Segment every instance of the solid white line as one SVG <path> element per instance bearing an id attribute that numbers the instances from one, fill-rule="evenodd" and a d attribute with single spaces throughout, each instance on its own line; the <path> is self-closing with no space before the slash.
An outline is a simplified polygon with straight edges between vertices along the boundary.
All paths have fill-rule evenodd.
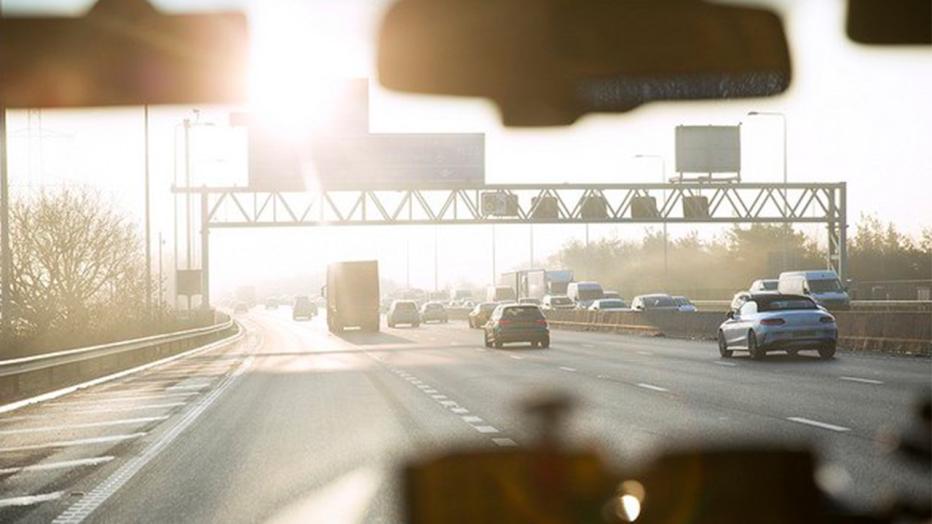
<path id="1" fill-rule="evenodd" d="M 518 444 L 513 440 L 509 438 L 491 438 L 492 442 L 499 446 L 506 447 L 514 447 Z"/>
<path id="2" fill-rule="evenodd" d="M 787 420 L 820 428 L 838 432 L 845 432 L 850 430 L 850 428 L 835 425 L 827 423 L 800 417 L 787 417 Z"/>
<path id="3" fill-rule="evenodd" d="M 9 412 L 33 404 L 57 398 L 75 391 L 127 376 L 186 357 L 237 342 L 245 337 L 245 329 L 240 329 L 239 333 L 232 337 L 225 339 L 159 360 L 88 381 L 78 384 L 0 406 L 0 413 Z"/>
<path id="4" fill-rule="evenodd" d="M 484 426 L 473 426 L 478 432 L 483 433 L 498 433 L 499 431 L 498 429 L 492 426 L 482 425 Z"/>
<path id="5" fill-rule="evenodd" d="M 575 372 L 576 370 L 576 369 L 571 367 L 567 367 L 561 366 L 559 369 L 570 372 Z"/>
<path id="6" fill-rule="evenodd" d="M 49 470 L 98 465 L 113 460 L 114 456 L 103 456 L 91 458 L 71 460 L 56 462 L 40 463 L 27 466 L 4 468 L 0 469 L 0 475 L 14 474 L 22 472 L 45 471 Z"/>
<path id="7" fill-rule="evenodd" d="M 734 367 L 737 365 L 736 364 L 732 362 L 714 361 L 712 363 L 717 365 L 730 367 Z"/>
<path id="8" fill-rule="evenodd" d="M 141 432 L 137 433 L 88 438 L 37 444 L 0 448 L 0 453 L 42 449 L 48 448 L 65 447 L 96 444 L 123 441 L 140 437 L 147 433 Z"/>
<path id="9" fill-rule="evenodd" d="M 476 416 L 465 416 L 461 417 L 465 422 L 470 423 L 476 423 L 483 422 L 483 418 Z"/>
<path id="10" fill-rule="evenodd" d="M 150 417 L 146 417 L 89 423 L 85 423 L 68 425 L 52 426 L 6 430 L 0 430 L 0 435 L 8 435 L 52 431 L 67 431 L 81 429 L 136 424 L 165 420 L 169 417 L 167 416 Z"/>
<path id="11" fill-rule="evenodd" d="M 69 414 L 82 414 L 105 413 L 121 411 L 132 411 L 154 409 L 159 409 L 176 407 L 186 405 L 186 402 L 175 402 L 173 403 L 152 404 L 125 406 L 112 406 L 102 407 L 98 409 L 66 410 L 61 410 L 54 413 L 53 416 L 61 416 L 62 412 L 67 412 Z"/>
<path id="12" fill-rule="evenodd" d="M 182 418 L 157 441 L 144 450 L 141 454 L 135 456 L 127 461 L 104 481 L 89 492 L 59 515 L 53 522 L 58 524 L 82 522 L 86 518 L 127 482 L 186 429 L 222 394 L 249 368 L 253 361 L 254 357 L 249 355 L 234 372 L 223 379 L 221 383 L 207 394 L 199 399 L 197 404 L 185 413 Z"/>
<path id="13" fill-rule="evenodd" d="M 153 400 L 167 398 L 174 398 L 187 397 L 199 394 L 196 392 L 189 392 L 185 393 L 169 393 L 151 396 L 122 397 L 112 398 L 103 398 L 91 400 L 81 400 L 54 402 L 47 403 L 52 406 L 90 405 L 95 405 L 102 402 L 130 402 L 140 400 Z"/>
<path id="14" fill-rule="evenodd" d="M 661 392 L 665 392 L 669 391 L 668 389 L 646 383 L 638 383 L 637 386 L 643 388 L 655 391 Z"/>
<path id="15" fill-rule="evenodd" d="M 173 386 L 165 388 L 166 391 L 185 390 L 193 389 L 198 390 L 209 386 L 211 384 L 207 383 L 208 384 L 199 384 L 183 385 Z"/>
<path id="16" fill-rule="evenodd" d="M 847 381 L 863 383 L 868 384 L 874 384 L 876 385 L 883 384 L 883 381 L 878 380 L 855 377 L 842 376 L 838 379 Z"/>
<path id="17" fill-rule="evenodd" d="M 27 496 L 14 497 L 10 498 L 0 499 L 0 508 L 7 507 L 22 506 L 26 506 L 59 499 L 64 494 L 64 490 L 51 493 Z"/>

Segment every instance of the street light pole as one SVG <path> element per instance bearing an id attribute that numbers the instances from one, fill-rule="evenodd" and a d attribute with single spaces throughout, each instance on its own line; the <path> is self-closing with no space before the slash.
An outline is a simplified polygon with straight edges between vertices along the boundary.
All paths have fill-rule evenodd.
<path id="1" fill-rule="evenodd" d="M 10 233 L 9 187 L 8 180 L 6 120 L 6 107 L 0 104 L 0 258 L 0 292 L 2 299 L 0 306 L 0 336 L 9 337 L 12 323 L 11 301 L 12 259 Z"/>
<path id="2" fill-rule="evenodd" d="M 787 194 L 788 194 L 788 188 L 787 141 L 787 122 L 785 114 L 781 112 L 751 111 L 746 114 L 750 117 L 757 116 L 776 116 L 781 118 L 783 137 L 782 143 L 783 149 L 783 196 L 784 218 L 788 219 L 790 213 Z M 784 221 L 784 233 L 782 245 L 782 258 L 781 271 L 788 271 L 788 249 L 789 223 Z"/>
<path id="3" fill-rule="evenodd" d="M 663 221 L 662 225 L 663 231 L 664 263 L 664 273 L 665 285 L 668 277 L 668 243 L 667 222 L 666 217 L 662 217 Z M 660 155 L 651 155 L 639 154 L 634 156 L 635 158 L 644 159 L 659 159 L 661 164 L 661 183 L 665 185 L 665 159 Z M 661 210 L 665 209 L 667 195 L 665 189 L 662 192 L 662 205 Z"/>

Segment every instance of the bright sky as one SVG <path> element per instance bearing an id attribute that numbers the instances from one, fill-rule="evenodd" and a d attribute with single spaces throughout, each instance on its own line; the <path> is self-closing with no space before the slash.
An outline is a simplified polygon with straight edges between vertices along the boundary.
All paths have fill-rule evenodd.
<path id="1" fill-rule="evenodd" d="M 794 59 L 794 84 L 785 95 L 769 99 L 649 105 L 627 115 L 591 116 L 570 129 L 504 131 L 492 106 L 480 101 L 399 95 L 382 90 L 373 80 L 370 90 L 370 129 L 374 132 L 486 132 L 487 182 L 642 182 L 660 179 L 658 161 L 632 158 L 637 154 L 664 155 L 668 174 L 672 174 L 674 126 L 681 124 L 743 124 L 743 178 L 747 181 L 778 181 L 783 174 L 780 119 L 745 116 L 748 111 L 779 111 L 787 114 L 789 181 L 848 182 L 849 221 L 869 212 L 914 234 L 932 223 L 932 53 L 928 48 L 863 48 L 847 41 L 843 33 L 843 1 L 781 1 Z M 143 125 L 141 108 L 111 110 L 11 112 L 11 178 L 15 193 L 62 183 L 91 185 L 143 220 Z M 383 275 L 404 283 L 406 276 L 405 251 L 410 250 L 411 285 L 433 288 L 435 230 L 431 227 L 223 230 L 211 234 L 211 267 L 214 292 L 280 275 L 321 271 L 328 260 L 379 257 Z M 243 5 L 250 16 L 254 50 L 254 88 L 274 87 L 280 74 L 303 61 L 305 77 L 317 71 L 328 77 L 373 76 L 373 35 L 385 0 L 208 0 L 200 1 L 162 0 L 154 3 L 167 9 Z M 166 237 L 166 254 L 172 250 L 172 200 L 168 190 L 172 182 L 175 127 L 193 108 L 153 108 L 150 116 L 153 236 L 161 231 Z M 437 231 L 440 287 L 466 279 L 484 285 L 492 274 L 490 227 L 454 227 Z M 527 262 L 530 256 L 529 226 L 509 226 L 496 228 L 498 271 Z M 206 145 L 196 152 L 199 176 L 209 179 L 245 177 L 239 152 L 208 151 Z M 583 226 L 534 226 L 534 253 L 539 261 L 572 237 L 583 238 Z M 53 12 L 79 12 L 91 3 L 83 0 L 0 0 L 6 14 L 41 9 Z M 591 226 L 590 238 L 614 234 L 634 239 L 644 231 L 639 227 Z M 200 107 L 202 121 L 226 122 L 228 109 Z M 682 226 L 669 228 L 673 237 L 694 228 Z M 722 232 L 717 228 L 697 228 L 706 236 Z M 822 231 L 814 226 L 806 231 L 825 237 Z"/>

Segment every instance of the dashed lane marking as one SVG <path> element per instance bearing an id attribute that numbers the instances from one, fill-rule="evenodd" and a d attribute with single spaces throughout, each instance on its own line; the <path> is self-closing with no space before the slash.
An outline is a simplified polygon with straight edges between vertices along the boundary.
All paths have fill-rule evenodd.
<path id="1" fill-rule="evenodd" d="M 59 499 L 65 493 L 62 491 L 48 493 L 0 499 L 0 508 L 8 507 L 27 506 Z"/>
<path id="2" fill-rule="evenodd" d="M 650 356 L 654 354 L 653 353 L 648 351 L 637 351 L 636 353 L 640 355 Z"/>
<path id="3" fill-rule="evenodd" d="M 84 423 L 67 425 L 51 426 L 28 428 L 21 428 L 9 430 L 0 430 L 0 435 L 10 435 L 41 432 L 56 431 L 66 431 L 82 429 L 126 425 L 142 424 L 152 422 L 165 420 L 170 417 L 166 416 L 149 417 L 145 417 L 88 423 Z"/>
<path id="4" fill-rule="evenodd" d="M 468 423 L 478 423 L 483 422 L 483 418 L 476 416 L 464 416 L 463 415 L 462 420 Z"/>
<path id="5" fill-rule="evenodd" d="M 637 386 L 642 388 L 660 392 L 668 392 L 669 390 L 665 388 L 658 386 L 646 383 L 636 383 Z"/>
<path id="6" fill-rule="evenodd" d="M 509 438 L 491 438 L 492 442 L 499 446 L 506 447 L 514 447 L 518 444 L 513 440 Z"/>
<path id="7" fill-rule="evenodd" d="M 498 433 L 499 431 L 498 429 L 492 426 L 484 425 L 482 426 L 473 426 L 478 432 L 483 433 Z"/>
<path id="8" fill-rule="evenodd" d="M 48 442 L 50 443 L 24 445 L 0 448 L 0 453 L 24 451 L 41 449 L 87 445 L 116 442 L 128 440 L 144 436 L 146 432 L 137 432 L 137 433 L 117 435 L 113 435 L 98 437 L 60 441 Z"/>
<path id="9" fill-rule="evenodd" d="M 732 362 L 718 361 L 713 361 L 712 363 L 717 365 L 729 367 L 736 367 L 736 364 Z"/>
<path id="10" fill-rule="evenodd" d="M 561 366 L 559 369 L 570 372 L 575 372 L 576 370 L 576 368 Z"/>
<path id="11" fill-rule="evenodd" d="M 846 432 L 851 430 L 849 428 L 828 423 L 801 417 L 787 417 L 787 420 L 807 425 L 837 432 Z"/>
<path id="12" fill-rule="evenodd" d="M 841 380 L 868 384 L 879 385 L 883 384 L 884 382 L 879 380 L 862 378 L 857 377 L 842 376 L 838 378 Z"/>
<path id="13" fill-rule="evenodd" d="M 26 466 L 4 468 L 0 469 L 0 475 L 14 474 L 24 472 L 46 471 L 51 470 L 72 468 L 86 466 L 92 466 L 102 464 L 113 460 L 114 456 L 103 456 L 91 458 L 71 460 L 55 462 L 40 463 Z"/>
<path id="14" fill-rule="evenodd" d="M 450 411 L 457 414 L 462 414 L 469 413 L 469 410 L 465 408 L 461 407 L 451 407 Z"/>

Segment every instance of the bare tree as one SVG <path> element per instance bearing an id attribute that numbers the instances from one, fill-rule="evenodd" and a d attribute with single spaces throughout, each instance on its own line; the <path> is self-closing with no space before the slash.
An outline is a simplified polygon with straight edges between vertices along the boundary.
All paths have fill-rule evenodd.
<path id="1" fill-rule="evenodd" d="M 71 333 L 97 333 L 141 320 L 145 275 L 140 241 L 134 224 L 100 197 L 96 192 L 72 188 L 52 193 L 44 192 L 34 197 L 17 201 L 12 208 L 12 234 L 14 319 L 17 337 L 31 337 L 53 333 L 65 336 Z"/>

